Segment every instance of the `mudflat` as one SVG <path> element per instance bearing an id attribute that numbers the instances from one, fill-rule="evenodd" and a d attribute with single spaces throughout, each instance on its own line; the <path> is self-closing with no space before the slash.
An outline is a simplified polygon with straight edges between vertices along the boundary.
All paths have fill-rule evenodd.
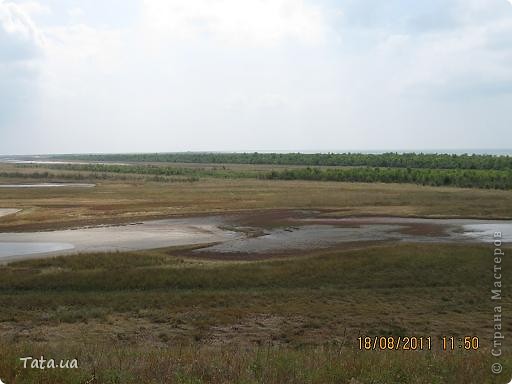
<path id="1" fill-rule="evenodd" d="M 502 233 L 502 242 L 512 242 L 512 222 L 505 220 L 437 219 L 386 217 L 361 217 L 343 218 L 327 217 L 320 211 L 290 211 L 268 212 L 264 219 L 257 213 L 186 217 L 119 224 L 93 226 L 62 230 L 16 233 L 0 233 L 0 261 L 4 262 L 27 258 L 63 254 L 142 250 L 187 245 L 204 245 L 191 251 L 191 255 L 212 258 L 236 257 L 242 260 L 272 256 L 276 254 L 291 253 L 330 248 L 351 243 L 397 242 L 436 243 L 470 243 L 491 242 L 493 233 L 499 229 Z"/>

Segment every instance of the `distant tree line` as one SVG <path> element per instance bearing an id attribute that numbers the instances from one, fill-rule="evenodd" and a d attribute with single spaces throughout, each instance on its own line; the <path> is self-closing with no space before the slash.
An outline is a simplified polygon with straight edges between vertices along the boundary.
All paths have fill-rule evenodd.
<path id="1" fill-rule="evenodd" d="M 123 165 L 113 164 L 17 164 L 16 166 L 20 168 L 36 168 L 51 169 L 71 171 L 89 172 L 106 174 L 111 173 L 123 174 L 142 175 L 175 176 L 179 177 L 196 176 L 215 176 L 215 170 L 209 171 L 202 168 L 171 167 L 146 164 Z"/>
<path id="2" fill-rule="evenodd" d="M 361 168 L 331 169 L 327 168 L 298 168 L 279 171 L 271 171 L 264 176 L 268 179 L 337 181 L 344 182 L 371 182 L 394 183 L 410 183 L 422 185 L 437 186 L 453 186 L 467 188 L 508 189 L 512 189 L 512 170 L 505 171 L 487 170 L 436 169 L 386 168 L 373 168 L 369 167 Z"/>
<path id="3" fill-rule="evenodd" d="M 359 167 L 345 168 L 322 168 L 314 167 L 268 170 L 243 170 L 219 168 L 194 168 L 148 165 L 71 164 L 46 164 L 36 166 L 54 169 L 61 169 L 71 171 L 87 171 L 101 174 L 114 173 L 141 175 L 154 175 L 160 177 L 182 177 L 187 180 L 197 180 L 201 177 L 232 178 L 253 178 L 273 180 L 305 180 L 351 182 L 359 182 L 408 183 L 433 186 L 449 186 L 469 188 L 512 189 L 512 169 L 504 170 L 442 169 L 402 168 Z"/>
<path id="4" fill-rule="evenodd" d="M 352 153 L 319 153 L 313 154 L 295 153 L 204 153 L 184 152 L 186 153 L 152 153 L 130 154 L 97 154 L 75 155 L 61 155 L 52 157 L 58 159 L 96 161 L 127 162 L 197 163 L 224 164 L 258 164 L 281 165 L 328 166 L 356 166 L 402 168 L 457 169 L 503 170 L 512 169 L 512 156 L 481 155 L 473 154 L 436 154 L 414 153 L 390 153 L 376 154 Z"/>
<path id="5" fill-rule="evenodd" d="M 53 173 L 47 171 L 43 172 L 0 172 L 0 178 L 21 179 L 26 179 L 49 180 L 53 181 L 64 180 L 84 181 L 103 180 L 134 181 L 172 182 L 192 182 L 199 181 L 199 177 L 169 177 L 158 175 L 153 175 L 145 177 L 138 175 L 116 175 L 116 173 L 123 173 L 113 171 L 98 173 L 97 172 L 91 173 L 80 172 L 72 173 Z"/>

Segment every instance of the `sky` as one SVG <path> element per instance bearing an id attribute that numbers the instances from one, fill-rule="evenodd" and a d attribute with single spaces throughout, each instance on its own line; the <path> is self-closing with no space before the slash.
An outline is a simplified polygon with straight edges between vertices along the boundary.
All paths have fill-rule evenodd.
<path id="1" fill-rule="evenodd" d="M 0 0 L 0 154 L 207 151 L 308 151 L 422 149 L 512 148 L 512 0 L 152 0 Z"/>

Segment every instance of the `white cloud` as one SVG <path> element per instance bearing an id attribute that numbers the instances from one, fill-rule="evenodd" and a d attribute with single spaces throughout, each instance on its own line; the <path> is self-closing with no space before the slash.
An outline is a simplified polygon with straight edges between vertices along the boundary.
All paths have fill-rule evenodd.
<path id="1" fill-rule="evenodd" d="M 0 143 L 5 148 L 14 148 L 19 138 L 20 126 L 32 118 L 33 107 L 37 97 L 38 91 L 39 65 L 43 57 L 44 39 L 42 33 L 36 26 L 31 18 L 30 14 L 36 12 L 38 7 L 35 3 L 23 4 L 0 0 Z"/>
<path id="2" fill-rule="evenodd" d="M 81 65 L 93 66 L 93 69 L 102 71 L 111 69 L 115 70 L 118 64 L 118 55 L 121 44 L 121 33 L 119 30 L 106 28 L 94 28 L 82 23 L 55 27 L 51 27 L 44 29 L 47 42 L 46 54 L 51 62 L 59 62 L 71 71 L 75 71 Z"/>
<path id="3" fill-rule="evenodd" d="M 129 16 L 122 0 L 110 2 L 110 13 L 86 0 L 52 0 L 51 10 L 36 2 L 0 1 L 0 129 L 2 136 L 0 151 L 7 146 L 8 133 L 19 142 L 30 128 L 34 151 L 116 151 L 278 149 L 315 149 L 440 146 L 496 145 L 510 137 L 512 90 L 512 10 L 506 0 L 436 0 L 412 3 L 402 0 L 319 0 L 133 0 Z M 19 107 L 17 127 L 8 127 L 2 119 L 13 113 L 13 102 Z M 33 117 L 27 111 L 28 94 L 36 100 Z"/>
<path id="4" fill-rule="evenodd" d="M 67 12 L 71 20 L 77 20 L 81 19 L 84 15 L 85 14 L 82 8 L 78 7 L 74 7 L 70 9 Z"/>
<path id="5" fill-rule="evenodd" d="M 51 9 L 47 6 L 40 3 L 36 1 L 27 1 L 25 2 L 17 3 L 17 6 L 21 9 L 28 14 L 32 15 L 45 14 L 49 14 L 51 13 Z"/>
<path id="6" fill-rule="evenodd" d="M 185 39 L 210 38 L 227 44 L 252 44 L 259 45 L 274 44 L 287 39 L 310 43 L 317 42 L 323 39 L 325 26 L 321 10 L 317 7 L 307 4 L 302 0 L 220 0 L 216 1 L 206 0 L 144 0 L 143 4 L 145 27 L 164 38 Z"/>
<path id="7" fill-rule="evenodd" d="M 384 95 L 426 101 L 444 101 L 447 96 L 462 103 L 469 98 L 485 98 L 497 93 L 502 93 L 512 86 L 512 72 L 509 64 L 512 59 L 512 14 L 503 0 L 475 0 L 461 1 L 457 0 L 445 6 L 454 10 L 449 29 L 444 25 L 421 30 L 407 29 L 396 31 L 394 26 L 376 29 L 365 28 L 365 34 L 354 37 L 360 44 L 350 55 L 348 60 L 355 63 L 350 70 L 354 78 L 363 83 L 363 92 L 370 93 L 373 84 L 380 84 L 376 92 L 380 92 Z M 434 18 L 437 13 L 442 12 L 444 8 L 439 4 L 427 10 L 429 17 Z M 411 15 L 414 11 L 401 9 Z"/>
<path id="8" fill-rule="evenodd" d="M 21 5 L 11 2 L 0 1 L 0 46 L 2 53 L 0 54 L 4 59 L 9 56 L 14 59 L 23 58 L 34 55 L 39 48 L 42 47 L 44 39 L 40 31 L 35 25 L 25 7 Z M 31 3 L 33 8 L 35 3 Z"/>

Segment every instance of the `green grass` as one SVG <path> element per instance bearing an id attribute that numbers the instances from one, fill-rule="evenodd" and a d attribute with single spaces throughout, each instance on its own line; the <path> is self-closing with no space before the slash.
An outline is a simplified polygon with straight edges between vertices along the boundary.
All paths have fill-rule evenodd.
<path id="1" fill-rule="evenodd" d="M 488 271 L 482 257 L 485 247 L 435 246 L 407 245 L 400 246 L 376 247 L 358 251 L 321 254 L 317 256 L 264 262 L 229 264 L 220 263 L 205 265 L 187 262 L 179 258 L 179 251 L 175 252 L 178 258 L 154 251 L 147 254 L 125 253 L 79 255 L 13 263 L 2 270 L 2 279 L 0 283 L 0 292 L 13 290 L 18 291 L 46 290 L 113 291 L 128 289 L 141 290 L 157 289 L 170 290 L 199 290 L 210 291 L 222 290 L 251 291 L 261 289 L 313 289 L 324 288 L 347 289 L 382 289 L 439 287 L 457 287 L 475 284 L 475 280 L 484 281 Z M 455 279 L 448 279 L 447 271 L 456 275 Z M 41 273 L 49 269 L 50 273 Z M 361 278 L 362 270 L 365 276 Z"/>

